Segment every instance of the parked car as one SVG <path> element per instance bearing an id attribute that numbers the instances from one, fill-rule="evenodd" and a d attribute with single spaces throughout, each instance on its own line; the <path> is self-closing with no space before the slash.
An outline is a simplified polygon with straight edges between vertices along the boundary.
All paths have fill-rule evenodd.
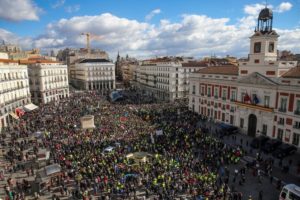
<path id="1" fill-rule="evenodd" d="M 257 149 L 263 147 L 265 144 L 269 139 L 269 138 L 264 136 L 260 136 L 258 137 L 253 139 L 251 143 L 250 144 L 251 147 Z"/>
<path id="2" fill-rule="evenodd" d="M 256 161 L 257 163 L 256 158 L 248 156 L 245 156 L 241 159 L 246 162 L 246 166 L 249 168 L 255 167 L 256 165 Z"/>
<path id="3" fill-rule="evenodd" d="M 268 140 L 262 148 L 262 151 L 266 152 L 264 153 L 269 153 L 275 151 L 277 147 L 281 145 L 282 143 L 283 142 L 277 139 L 270 139 L 272 140 Z"/>
<path id="4" fill-rule="evenodd" d="M 281 145 L 271 154 L 275 157 L 279 158 L 283 158 L 290 155 L 294 154 L 297 150 L 298 149 L 294 146 L 287 144 L 283 144 Z"/>

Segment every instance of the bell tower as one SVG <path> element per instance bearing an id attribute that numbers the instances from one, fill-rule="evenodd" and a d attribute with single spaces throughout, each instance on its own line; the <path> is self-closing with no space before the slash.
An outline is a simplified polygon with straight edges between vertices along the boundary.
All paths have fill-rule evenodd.
<path id="1" fill-rule="evenodd" d="M 254 32 L 256 32 L 250 38 L 250 50 L 249 59 L 250 63 L 256 64 L 258 65 L 262 64 L 267 61 L 276 61 L 277 59 L 277 44 L 279 35 L 272 29 L 273 21 L 273 14 L 272 10 L 266 7 L 262 9 L 258 16 L 257 25 Z"/>

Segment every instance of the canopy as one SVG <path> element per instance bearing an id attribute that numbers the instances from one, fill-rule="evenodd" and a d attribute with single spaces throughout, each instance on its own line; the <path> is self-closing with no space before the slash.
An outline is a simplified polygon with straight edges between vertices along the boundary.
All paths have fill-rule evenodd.
<path id="1" fill-rule="evenodd" d="M 19 117 L 13 112 L 8 113 L 15 119 L 19 119 Z"/>
<path id="2" fill-rule="evenodd" d="M 46 175 L 48 176 L 50 175 L 51 177 L 51 175 L 56 173 L 61 172 L 61 166 L 58 164 L 55 164 L 47 166 L 45 168 Z"/>
<path id="3" fill-rule="evenodd" d="M 27 105 L 26 105 L 23 107 L 25 111 L 28 111 L 26 112 L 34 110 L 38 108 L 39 107 L 31 103 Z"/>

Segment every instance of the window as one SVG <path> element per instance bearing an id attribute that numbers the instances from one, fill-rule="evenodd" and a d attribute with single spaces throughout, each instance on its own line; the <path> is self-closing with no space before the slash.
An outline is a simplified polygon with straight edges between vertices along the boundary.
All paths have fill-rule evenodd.
<path id="1" fill-rule="evenodd" d="M 222 113 L 222 121 L 225 122 L 225 113 Z"/>
<path id="2" fill-rule="evenodd" d="M 265 96 L 264 99 L 264 105 L 265 107 L 269 107 L 270 101 L 270 96 Z"/>
<path id="3" fill-rule="evenodd" d="M 298 121 L 296 121 L 294 127 L 294 128 L 299 129 L 300 129 L 300 122 Z"/>
<path id="4" fill-rule="evenodd" d="M 222 99 L 225 100 L 226 98 L 227 93 L 226 90 L 223 90 L 222 93 Z"/>
<path id="5" fill-rule="evenodd" d="M 236 91 L 232 91 L 231 94 L 231 101 L 235 101 L 236 99 Z"/>
<path id="6" fill-rule="evenodd" d="M 178 74 L 176 72 L 176 78 L 178 78 Z"/>
<path id="7" fill-rule="evenodd" d="M 211 95 L 211 88 L 209 87 L 208 89 L 207 96 L 210 97 Z"/>
<path id="8" fill-rule="evenodd" d="M 293 136 L 292 144 L 298 146 L 299 144 L 300 138 L 300 134 L 298 134 L 294 133 Z"/>
<path id="9" fill-rule="evenodd" d="M 277 139 L 282 140 L 283 136 L 283 129 L 278 129 L 277 138 Z"/>
<path id="10" fill-rule="evenodd" d="M 244 119 L 242 118 L 240 118 L 240 128 L 243 128 L 244 126 Z"/>
<path id="11" fill-rule="evenodd" d="M 210 109 L 208 109 L 207 111 L 207 115 L 209 118 L 210 114 Z"/>
<path id="12" fill-rule="evenodd" d="M 265 124 L 263 124 L 262 129 L 262 133 L 263 135 L 267 135 L 267 125 Z"/>
<path id="13" fill-rule="evenodd" d="M 234 117 L 233 115 L 230 115 L 230 124 L 233 125 Z"/>
<path id="14" fill-rule="evenodd" d="M 241 95 L 241 100 L 244 104 L 245 100 L 245 97 L 246 93 L 242 92 Z"/>
<path id="15" fill-rule="evenodd" d="M 259 63 L 260 62 L 259 59 L 255 59 L 254 62 L 255 63 Z"/>
<path id="16" fill-rule="evenodd" d="M 218 98 L 219 94 L 218 96 L 218 88 L 215 88 L 214 91 L 214 97 L 217 98 Z"/>
<path id="17" fill-rule="evenodd" d="M 255 42 L 254 45 L 254 53 L 260 53 L 261 51 L 261 42 Z"/>
<path id="18" fill-rule="evenodd" d="M 284 125 L 284 120 L 285 122 L 284 118 L 279 118 L 278 124 L 283 125 Z"/>
<path id="19" fill-rule="evenodd" d="M 296 107 L 295 114 L 300 115 L 300 100 L 297 100 L 296 103 Z"/>
<path id="20" fill-rule="evenodd" d="M 269 49 L 267 50 L 271 53 L 274 52 L 274 42 L 270 42 L 269 45 Z"/>
<path id="21" fill-rule="evenodd" d="M 281 98 L 281 101 L 279 111 L 282 112 L 286 112 L 287 102 L 287 98 Z"/>
<path id="22" fill-rule="evenodd" d="M 193 85 L 192 92 L 192 94 L 195 94 L 196 87 L 197 86 Z"/>

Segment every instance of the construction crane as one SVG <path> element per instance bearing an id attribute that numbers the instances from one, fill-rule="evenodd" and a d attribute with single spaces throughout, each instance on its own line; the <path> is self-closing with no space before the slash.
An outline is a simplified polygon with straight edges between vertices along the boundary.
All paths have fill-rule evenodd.
<path id="1" fill-rule="evenodd" d="M 85 32 L 86 33 L 81 33 L 81 35 L 85 35 L 86 37 L 86 48 L 88 52 L 89 54 L 90 52 L 90 39 L 98 39 L 98 40 L 103 38 L 103 36 L 97 35 L 92 35 L 91 33 Z"/>

